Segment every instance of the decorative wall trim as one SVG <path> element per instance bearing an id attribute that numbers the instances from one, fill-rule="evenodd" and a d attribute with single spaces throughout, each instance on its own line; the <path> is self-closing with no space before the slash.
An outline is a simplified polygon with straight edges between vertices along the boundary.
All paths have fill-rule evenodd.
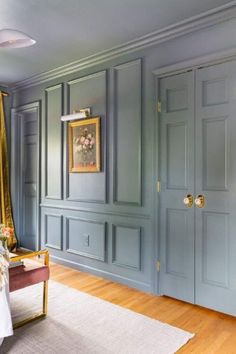
<path id="1" fill-rule="evenodd" d="M 93 199 L 83 199 L 67 197 L 66 200 L 66 201 L 71 202 L 89 203 L 94 204 L 99 204 L 103 205 L 106 204 L 106 201 L 99 200 Z"/>
<path id="2" fill-rule="evenodd" d="M 14 90 L 23 89 L 43 83 L 78 71 L 104 62 L 132 52 L 150 47 L 193 32 L 199 30 L 206 28 L 236 17 L 236 1 L 232 1 L 229 3 L 181 21 L 133 40 L 107 50 L 102 51 L 98 53 L 43 73 L 35 75 L 29 78 L 25 79 L 10 86 Z"/>
<path id="3" fill-rule="evenodd" d="M 94 220 L 82 218 L 74 217 L 70 216 L 66 216 L 65 218 L 66 222 L 66 250 L 69 254 L 70 253 L 86 257 L 88 258 L 97 260 L 105 262 L 106 254 L 106 222 L 101 222 Z M 70 238 L 69 231 L 69 221 L 71 220 L 88 223 L 103 226 L 103 252 L 104 252 L 102 257 L 86 252 L 76 250 L 69 248 L 69 236 Z"/>
<path id="4" fill-rule="evenodd" d="M 59 214 L 53 213 L 45 213 L 44 216 L 44 227 L 45 241 L 45 245 L 46 247 L 62 251 L 63 249 L 63 216 Z M 49 216 L 59 219 L 60 227 L 60 246 L 55 245 L 48 243 L 48 234 L 47 230 L 48 222 L 48 217 L 51 217 Z"/>
<path id="5" fill-rule="evenodd" d="M 150 220 L 151 216 L 148 214 L 144 214 L 132 213 L 115 211 L 103 210 L 99 210 L 81 207 L 76 207 L 65 205 L 51 204 L 41 203 L 40 206 L 42 208 L 57 209 L 61 210 L 76 211 L 80 212 L 98 214 L 102 215 L 117 216 L 131 218 L 139 219 Z"/>
<path id="6" fill-rule="evenodd" d="M 44 133 L 45 139 L 45 191 L 45 198 L 52 199 L 61 200 L 63 196 L 63 143 L 63 125 L 60 120 L 61 128 L 61 157 L 60 161 L 61 165 L 60 167 L 61 175 L 60 179 L 61 177 L 60 195 L 57 196 L 48 194 L 48 170 L 47 166 L 48 160 L 48 92 L 55 91 L 53 90 L 60 89 L 61 91 L 61 114 L 65 113 L 64 112 L 64 96 L 63 83 L 62 83 L 49 87 L 45 89 L 45 135 Z M 60 118 L 59 116 L 58 119 Z"/>

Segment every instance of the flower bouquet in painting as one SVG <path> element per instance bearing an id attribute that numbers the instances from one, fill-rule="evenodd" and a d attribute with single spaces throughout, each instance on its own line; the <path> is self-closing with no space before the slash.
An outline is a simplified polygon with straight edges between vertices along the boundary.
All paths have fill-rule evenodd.
<path id="1" fill-rule="evenodd" d="M 69 154 L 70 172 L 96 172 L 100 171 L 100 117 L 93 118 L 79 121 L 69 123 Z"/>

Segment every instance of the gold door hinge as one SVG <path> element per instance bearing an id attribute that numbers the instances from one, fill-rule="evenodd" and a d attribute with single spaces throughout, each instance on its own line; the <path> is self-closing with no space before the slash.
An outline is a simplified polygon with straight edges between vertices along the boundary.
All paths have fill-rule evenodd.
<path id="1" fill-rule="evenodd" d="M 160 272 L 160 261 L 157 261 L 156 264 L 156 268 L 157 272 Z"/>
<path id="2" fill-rule="evenodd" d="M 161 187 L 161 183 L 158 179 L 156 186 L 157 192 L 160 193 Z"/>
<path id="3" fill-rule="evenodd" d="M 157 104 L 157 112 L 160 113 L 161 113 L 161 101 L 158 101 Z"/>

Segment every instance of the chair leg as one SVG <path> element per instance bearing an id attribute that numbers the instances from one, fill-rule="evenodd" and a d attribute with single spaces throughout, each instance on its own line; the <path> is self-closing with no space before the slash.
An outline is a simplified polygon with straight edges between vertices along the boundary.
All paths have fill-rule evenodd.
<path id="1" fill-rule="evenodd" d="M 44 281 L 43 290 L 43 312 L 45 315 L 46 317 L 48 310 L 48 281 Z"/>
<path id="2" fill-rule="evenodd" d="M 39 319 L 44 318 L 47 316 L 48 306 L 48 281 L 44 281 L 43 288 L 43 305 L 42 312 L 35 314 L 25 319 L 14 324 L 13 325 L 13 329 L 16 329 L 25 325 L 29 323 Z"/>

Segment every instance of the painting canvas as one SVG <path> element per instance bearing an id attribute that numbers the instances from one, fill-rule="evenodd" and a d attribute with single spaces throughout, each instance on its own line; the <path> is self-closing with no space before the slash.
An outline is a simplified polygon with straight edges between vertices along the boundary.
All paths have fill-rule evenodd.
<path id="1" fill-rule="evenodd" d="M 96 117 L 68 123 L 69 124 L 69 172 L 98 172 L 101 170 L 100 157 L 100 117 Z"/>

